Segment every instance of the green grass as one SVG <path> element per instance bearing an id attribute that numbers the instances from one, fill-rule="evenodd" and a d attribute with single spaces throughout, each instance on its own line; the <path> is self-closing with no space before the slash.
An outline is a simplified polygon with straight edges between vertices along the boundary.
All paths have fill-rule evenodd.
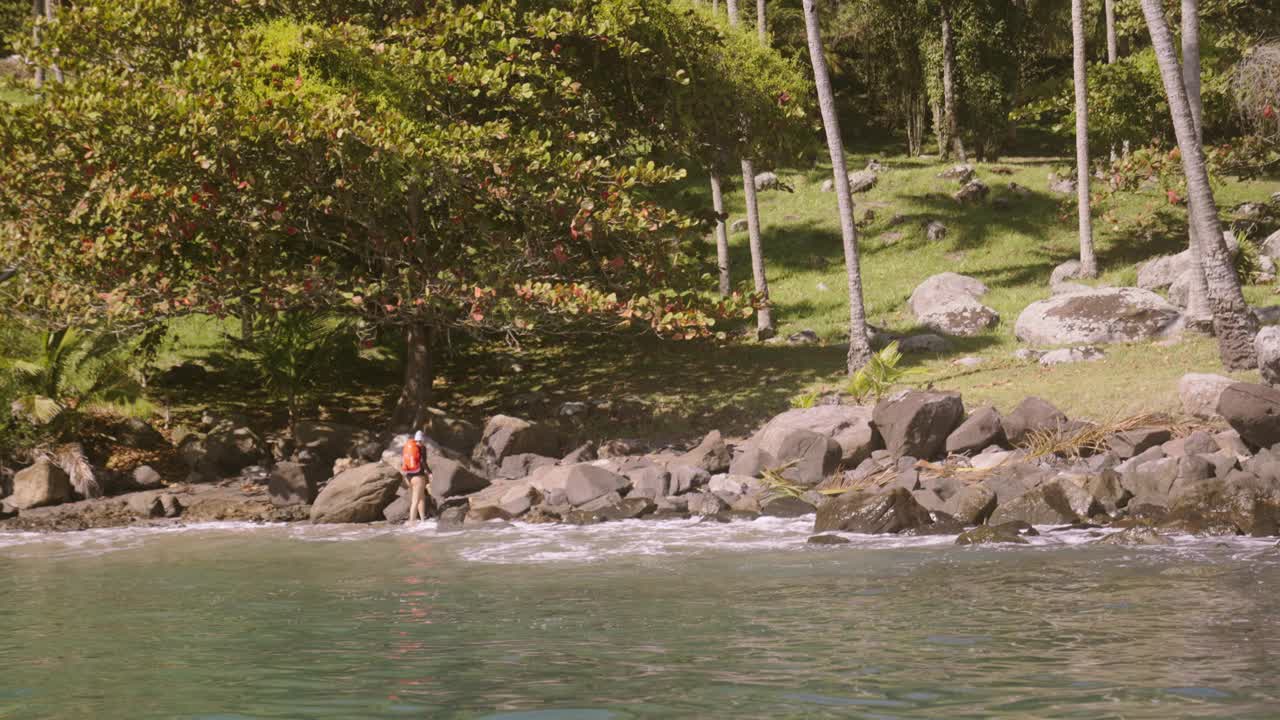
<path id="1" fill-rule="evenodd" d="M 30 94 L 21 90 L 0 87 L 0 103 L 25 104 L 32 102 L 33 98 Z"/>
<path id="2" fill-rule="evenodd" d="M 955 340 L 955 350 L 942 356 L 906 356 L 911 384 L 963 391 L 968 407 L 988 402 L 1006 410 L 1028 395 L 1043 396 L 1074 416 L 1100 418 L 1177 408 L 1176 380 L 1187 372 L 1222 372 L 1213 340 L 1191 336 L 1173 345 L 1145 344 L 1108 347 L 1103 361 L 1051 368 L 1015 361 L 1014 321 L 1026 305 L 1049 296 L 1048 279 L 1054 266 L 1078 255 L 1074 206 L 1046 191 L 1046 173 L 1067 168 L 1066 161 L 1019 159 L 978 167 L 978 176 L 992 188 L 987 204 L 964 208 L 949 198 L 958 185 L 935 177 L 943 165 L 919 159 L 880 157 L 891 168 L 872 191 L 857 198 L 865 297 L 871 323 L 901 333 L 916 329 L 905 302 L 916 285 L 930 275 L 949 270 L 975 276 L 991 287 L 984 301 L 1002 314 L 1002 324 L 981 336 Z M 761 193 L 761 209 L 770 287 L 781 337 L 808 328 L 824 339 L 818 346 L 733 342 L 725 344 L 667 342 L 650 338 L 611 338 L 562 344 L 454 347 L 442 365 L 437 391 L 443 407 L 478 419 L 496 412 L 551 418 L 562 401 L 637 398 L 648 411 L 592 421 L 575 429 L 585 438 L 640 436 L 681 441 L 714 428 L 736 435 L 748 433 L 768 417 L 789 407 L 795 395 L 838 388 L 843 382 L 847 310 L 842 253 L 834 194 L 818 191 L 831 171 L 821 168 L 778 172 L 796 190 Z M 1185 229 L 1161 192 L 1122 196 L 1094 223 L 1102 283 L 1133 284 L 1139 261 L 1185 247 Z M 394 360 L 373 358 L 318 391 L 314 414 L 374 421 L 383 418 L 399 379 Z M 168 401 L 190 412 L 209 405 L 279 417 L 241 372 Z M 176 339 L 163 349 L 161 365 L 191 356 L 233 366 L 220 335 L 235 328 L 226 323 L 192 318 L 178 325 Z M 1226 209 L 1246 200 L 1265 201 L 1280 182 L 1227 183 L 1218 189 L 1218 203 Z M 731 266 L 736 283 L 750 285 L 750 266 L 745 233 L 733 234 Z M 702 178 L 693 178 L 681 189 L 680 202 L 709 205 Z M 944 241 L 928 242 L 922 226 L 936 218 L 950 229 Z M 1249 287 L 1245 293 L 1253 304 L 1274 304 L 1272 287 Z M 743 217 L 741 190 L 726 197 L 731 219 Z M 954 366 L 952 360 L 969 354 L 985 359 L 977 368 Z M 1010 181 L 1033 190 L 1029 197 L 1012 197 Z M 870 156 L 851 156 L 850 168 L 862 168 Z M 1008 196 L 1009 208 L 999 210 L 989 200 Z M 996 167 L 1012 169 L 1011 176 L 991 172 Z"/>

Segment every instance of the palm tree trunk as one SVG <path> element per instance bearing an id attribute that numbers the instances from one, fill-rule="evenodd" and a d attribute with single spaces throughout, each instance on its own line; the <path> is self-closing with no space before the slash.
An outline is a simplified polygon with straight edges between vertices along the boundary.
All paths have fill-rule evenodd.
<path id="1" fill-rule="evenodd" d="M 957 159 L 961 162 L 966 162 L 963 143 L 959 136 L 955 94 L 955 82 L 956 68 L 955 47 L 949 2 L 942 2 L 943 95 L 943 117 L 942 125 L 945 130 L 945 139 L 940 138 L 940 148 L 943 161 L 947 159 L 952 148 L 955 150 Z"/>
<path id="2" fill-rule="evenodd" d="M 39 65 L 34 68 L 34 85 L 38 89 L 43 86 L 45 79 L 45 69 Z M 45 15 L 44 0 L 32 0 L 32 10 L 33 14 L 37 20 Z M 39 27 L 38 24 L 33 30 L 33 45 L 37 47 L 40 45 L 40 38 Z"/>
<path id="3" fill-rule="evenodd" d="M 729 253 L 727 229 L 724 217 L 724 204 L 720 173 L 718 167 L 712 166 L 710 170 L 710 181 L 712 196 L 713 208 L 717 216 L 715 230 L 719 276 L 719 288 L 721 296 L 727 296 L 732 292 L 729 262 Z"/>
<path id="4" fill-rule="evenodd" d="M 1182 74 L 1194 125 L 1197 143 L 1202 146 L 1203 142 L 1198 9 L 1198 0 L 1181 0 L 1182 42 Z M 1212 330 L 1212 310 L 1209 306 L 1207 281 L 1204 273 L 1200 247 L 1196 232 L 1196 224 L 1192 216 L 1194 210 L 1188 207 L 1188 230 L 1191 280 L 1188 289 L 1188 302 L 1186 311 L 1188 327 L 1206 332 Z"/>
<path id="5" fill-rule="evenodd" d="M 757 313 L 757 337 L 762 340 L 770 338 L 775 334 L 775 330 L 769 303 L 769 293 L 764 263 L 757 196 L 754 182 L 755 174 L 752 159 L 743 157 L 740 162 L 743 176 L 744 199 L 746 206 L 750 251 L 755 291 L 760 298 L 761 306 Z M 728 0 L 729 25 L 737 27 L 740 21 L 738 0 Z"/>
<path id="6" fill-rule="evenodd" d="M 1093 244 L 1090 199 L 1090 165 L 1088 135 L 1087 68 L 1083 8 L 1084 0 L 1072 0 L 1072 20 L 1076 125 L 1076 143 L 1078 206 L 1078 227 L 1080 247 L 1081 277 L 1096 277 L 1098 269 Z"/>
<path id="7" fill-rule="evenodd" d="M 1108 64 L 1115 64 L 1118 59 L 1118 45 L 1115 21 L 1115 0 L 1105 0 L 1104 12 L 1105 20 Z M 1118 158 L 1116 148 L 1114 144 L 1110 147 L 1110 160 L 1114 164 Z"/>
<path id="8" fill-rule="evenodd" d="M 1253 342 L 1257 330 L 1257 321 L 1244 299 L 1220 226 L 1217 209 L 1210 186 L 1202 148 L 1198 140 L 1193 112 L 1180 71 L 1172 34 L 1166 21 L 1161 0 L 1142 0 L 1142 6 L 1168 100 L 1186 177 L 1190 214 L 1199 242 L 1215 331 L 1223 364 L 1229 371 L 1257 367 L 1257 360 Z"/>
<path id="9" fill-rule="evenodd" d="M 857 231 L 854 220 L 854 206 L 849 186 L 843 145 L 833 93 L 825 61 L 816 4 L 816 0 L 803 0 L 808 47 L 833 171 L 834 188 L 837 197 L 846 269 L 849 306 L 849 346 L 847 356 L 847 370 L 851 375 L 867 363 L 872 355 L 868 339 L 861 278 Z"/>
<path id="10" fill-rule="evenodd" d="M 756 4 L 757 12 L 757 31 L 760 42 L 765 45 L 768 45 L 767 27 L 766 20 L 766 4 L 765 0 L 757 0 Z"/>

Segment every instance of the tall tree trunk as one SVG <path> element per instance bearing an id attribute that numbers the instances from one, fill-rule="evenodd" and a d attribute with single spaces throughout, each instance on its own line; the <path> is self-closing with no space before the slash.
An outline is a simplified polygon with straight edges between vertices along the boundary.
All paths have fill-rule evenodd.
<path id="1" fill-rule="evenodd" d="M 1104 9 L 1108 64 L 1115 64 L 1118 59 L 1118 46 L 1115 21 L 1115 0 L 1105 0 Z M 1116 148 L 1114 144 L 1110 147 L 1110 160 L 1114 164 L 1118 158 Z"/>
<path id="2" fill-rule="evenodd" d="M 955 94 L 955 82 L 956 68 L 955 47 L 949 2 L 943 2 L 941 7 L 942 19 L 943 85 L 943 120 L 942 124 L 945 129 L 945 140 L 940 138 L 942 160 L 947 160 L 953 148 L 959 162 L 967 162 L 962 140 L 959 136 Z"/>
<path id="3" fill-rule="evenodd" d="M 728 235 L 725 219 L 723 195 L 719 168 L 714 165 L 710 168 L 710 181 L 712 196 L 713 208 L 717 216 L 715 230 L 719 276 L 719 288 L 721 296 L 728 296 L 732 291 L 729 261 Z"/>
<path id="4" fill-rule="evenodd" d="M 754 179 L 755 175 L 753 161 L 744 157 L 741 161 L 749 238 L 749 242 L 755 291 L 759 295 L 762 304 L 757 313 L 757 337 L 762 340 L 772 337 L 776 333 L 771 311 L 770 299 L 763 255 L 762 241 L 757 199 Z"/>
<path id="5" fill-rule="evenodd" d="M 871 348 L 868 340 L 861 278 L 857 231 L 854 219 L 854 205 L 849 185 L 842 140 L 834 97 L 824 56 L 816 0 L 803 0 L 807 41 L 824 128 L 833 169 L 833 179 L 838 205 L 846 270 L 849 307 L 849 346 L 847 354 L 847 370 L 851 375 L 867 363 L 871 356 Z"/>
<path id="6" fill-rule="evenodd" d="M 56 18 L 56 13 L 61 3 L 61 0 L 45 0 L 45 16 L 48 21 L 52 21 Z M 64 81 L 63 73 L 58 65 L 53 65 L 51 68 L 56 82 L 61 83 Z"/>
<path id="7" fill-rule="evenodd" d="M 719 0 L 712 0 L 711 6 L 713 15 L 718 15 L 719 11 L 719 4 L 720 6 Z"/>
<path id="8" fill-rule="evenodd" d="M 435 377 L 435 368 L 432 358 L 432 344 L 433 334 L 430 325 L 420 323 L 409 326 L 406 331 L 406 349 L 404 382 L 392 419 L 392 429 L 398 431 L 410 431 L 420 429 L 427 425 L 429 417 L 428 411 L 432 401 L 432 390 Z"/>
<path id="9" fill-rule="evenodd" d="M 1142 6 L 1170 108 L 1187 182 L 1190 217 L 1195 224 L 1213 317 L 1214 328 L 1223 365 L 1232 371 L 1257 367 L 1257 360 L 1253 342 L 1257 330 L 1257 321 L 1244 299 L 1228 249 L 1223 238 L 1216 205 L 1210 186 L 1202 148 L 1198 140 L 1193 112 L 1180 71 L 1172 34 L 1166 21 L 1161 0 L 1142 0 Z"/>
<path id="10" fill-rule="evenodd" d="M 1078 228 L 1080 248 L 1081 277 L 1096 277 L 1098 269 L 1093 244 L 1090 198 L 1090 165 L 1088 135 L 1087 72 L 1084 19 L 1084 0 L 1072 0 L 1072 20 L 1076 125 L 1076 144 L 1078 207 Z"/>
<path id="11" fill-rule="evenodd" d="M 1198 0 L 1181 0 L 1182 49 L 1182 74 L 1194 125 L 1197 145 L 1203 146 L 1203 141 L 1198 8 Z M 1187 322 L 1189 327 L 1206 332 L 1212 329 L 1212 310 L 1209 305 L 1207 281 L 1205 277 L 1200 247 L 1196 232 L 1196 224 L 1192 215 L 1194 210 L 1188 206 L 1188 227 L 1190 266 L 1190 279 L 1187 302 Z"/>
<path id="12" fill-rule="evenodd" d="M 770 338 L 775 334 L 775 330 L 771 311 L 768 287 L 764 263 L 757 197 L 754 180 L 755 175 L 753 161 L 745 156 L 741 161 L 741 166 L 749 236 L 749 243 L 755 292 L 759 295 L 762 304 L 757 313 L 757 337 L 762 340 Z M 738 0 L 728 0 L 729 24 L 735 28 L 740 22 Z"/>
<path id="13" fill-rule="evenodd" d="M 762 44 L 767 46 L 768 42 L 766 18 L 766 0 L 756 0 L 757 18 L 757 31 L 759 39 Z"/>
<path id="14" fill-rule="evenodd" d="M 44 0 L 32 0 L 32 11 L 37 21 L 37 25 L 33 30 L 33 45 L 38 47 L 40 44 L 40 35 L 38 22 L 45 14 L 45 9 Z M 34 85 L 38 89 L 43 86 L 45 79 L 45 69 L 39 65 L 34 68 Z"/>
<path id="15" fill-rule="evenodd" d="M 1116 29 L 1115 0 L 1105 0 L 1105 19 L 1106 31 L 1108 64 L 1113 64 L 1117 62 L 1118 58 L 1118 43 Z"/>

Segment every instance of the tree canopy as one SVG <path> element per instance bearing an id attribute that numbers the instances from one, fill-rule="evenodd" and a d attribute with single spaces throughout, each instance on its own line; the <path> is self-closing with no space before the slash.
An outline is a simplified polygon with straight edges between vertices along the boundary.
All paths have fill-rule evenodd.
<path id="1" fill-rule="evenodd" d="M 705 120 L 694 134 L 684 129 L 691 118 L 733 117 L 718 110 L 732 96 L 748 121 L 784 134 L 807 128 L 802 75 L 772 52 L 736 39 L 694 9 L 655 0 L 568 0 L 534 3 L 494 0 L 465 3 L 240 3 L 229 0 L 94 0 L 78 3 L 46 27 L 40 48 L 23 47 L 37 63 L 56 59 L 71 80 L 46 87 L 39 102 L 0 117 L 0 257 L 22 260 L 20 276 L 0 287 L 4 302 L 28 319 L 54 328 L 107 318 L 126 325 L 189 313 L 225 314 L 238 302 L 266 309 L 322 309 L 385 325 L 422 324 L 480 332 L 518 333 L 636 324 L 678 338 L 712 333 L 716 320 L 745 310 L 742 300 L 711 298 L 701 238 L 709 221 L 666 206 L 653 190 L 682 177 L 683 170 L 662 160 L 720 141 L 731 129 Z"/>

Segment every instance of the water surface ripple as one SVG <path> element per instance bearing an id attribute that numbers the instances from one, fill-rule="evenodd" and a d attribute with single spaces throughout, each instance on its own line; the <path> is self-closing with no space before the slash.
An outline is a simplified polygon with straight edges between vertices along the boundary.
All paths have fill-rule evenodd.
<path id="1" fill-rule="evenodd" d="M 95 531 L 58 535 L 0 534 L 0 718 L 500 718 L 512 720 L 623 720 L 631 718 L 1111 718 L 1280 718 L 1280 551 L 1264 540 L 1179 538 L 1173 547 L 1131 548 L 1089 545 L 1086 532 L 1049 533 L 1027 548 L 958 548 L 951 538 L 852 538 L 849 546 L 806 547 L 812 518 L 731 523 L 629 522 L 582 528 L 519 525 L 449 534 L 423 528 L 213 525 Z"/>

